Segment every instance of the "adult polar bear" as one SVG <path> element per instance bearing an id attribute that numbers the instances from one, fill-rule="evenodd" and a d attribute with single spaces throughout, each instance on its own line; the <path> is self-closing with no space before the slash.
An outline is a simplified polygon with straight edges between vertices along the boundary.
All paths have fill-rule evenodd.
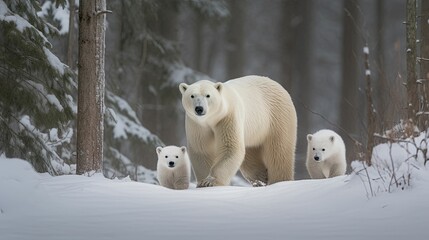
<path id="1" fill-rule="evenodd" d="M 247 180 L 254 185 L 272 184 L 277 182 L 294 179 L 294 166 L 297 126 L 296 111 L 289 94 L 280 84 L 266 77 L 254 76 L 247 76 L 222 83 L 202 80 L 190 85 L 181 82 L 179 87 L 182 94 L 182 104 L 186 112 L 186 131 L 188 151 L 198 183 L 198 187 L 203 187 L 229 185 L 232 178 L 239 169 Z"/>

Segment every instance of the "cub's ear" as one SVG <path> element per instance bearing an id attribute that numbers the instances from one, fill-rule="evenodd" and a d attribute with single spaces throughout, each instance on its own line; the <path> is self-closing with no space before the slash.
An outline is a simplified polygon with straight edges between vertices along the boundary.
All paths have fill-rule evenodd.
<path id="1" fill-rule="evenodd" d="M 182 145 L 181 150 L 183 153 L 186 153 L 187 149 L 184 145 L 183 147 Z"/>
<path id="2" fill-rule="evenodd" d="M 182 95 L 187 89 L 188 87 L 189 86 L 185 83 L 180 83 L 179 88 L 179 89 Z"/>
<path id="3" fill-rule="evenodd" d="M 221 92 L 223 88 L 223 84 L 220 82 L 218 82 L 214 84 L 214 87 L 220 92 Z"/>
<path id="4" fill-rule="evenodd" d="M 334 136 L 330 136 L 329 139 L 332 143 L 334 142 L 335 138 Z"/>
<path id="5" fill-rule="evenodd" d="M 308 134 L 307 137 L 307 141 L 311 141 L 312 139 L 312 134 Z"/>
<path id="6" fill-rule="evenodd" d="M 158 155 L 161 153 L 162 149 L 163 148 L 159 146 L 159 147 L 156 148 L 156 151 Z"/>

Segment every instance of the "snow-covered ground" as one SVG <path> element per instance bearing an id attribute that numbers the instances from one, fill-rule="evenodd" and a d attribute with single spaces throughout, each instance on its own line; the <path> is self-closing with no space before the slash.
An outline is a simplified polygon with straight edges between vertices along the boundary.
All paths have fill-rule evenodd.
<path id="1" fill-rule="evenodd" d="M 193 188 L 181 191 L 167 189 L 157 185 L 120 180 L 109 180 L 99 175 L 91 177 L 71 175 L 53 177 L 47 174 L 37 174 L 26 161 L 1 157 L 0 158 L 0 240 L 19 240 L 106 239 L 378 239 L 429 239 L 428 221 L 429 217 L 429 174 L 427 169 L 414 170 L 411 187 L 390 193 L 382 192 L 375 197 L 368 197 L 362 180 L 354 174 L 325 180 L 304 180 L 280 183 L 265 187 L 254 188 L 248 187 L 220 187 L 199 189 Z"/>

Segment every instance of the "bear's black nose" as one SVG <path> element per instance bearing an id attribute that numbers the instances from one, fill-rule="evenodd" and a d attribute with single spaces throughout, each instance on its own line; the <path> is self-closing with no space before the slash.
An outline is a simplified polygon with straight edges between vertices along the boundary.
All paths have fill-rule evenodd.
<path id="1" fill-rule="evenodd" d="M 167 164 L 169 164 L 169 167 L 174 167 L 175 163 L 172 161 L 171 161 Z"/>
<path id="2" fill-rule="evenodd" d="M 317 155 L 316 157 L 315 155 L 314 160 L 319 161 L 319 157 Z"/>
<path id="3" fill-rule="evenodd" d="M 201 116 L 202 114 L 203 116 L 204 108 L 200 106 L 198 106 L 194 108 L 196 109 L 195 110 L 196 114 Z"/>

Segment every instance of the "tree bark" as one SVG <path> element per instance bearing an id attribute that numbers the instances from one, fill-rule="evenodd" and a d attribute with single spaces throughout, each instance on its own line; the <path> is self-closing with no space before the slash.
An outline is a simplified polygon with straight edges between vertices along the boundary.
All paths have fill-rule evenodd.
<path id="1" fill-rule="evenodd" d="M 69 0 L 69 9 L 70 13 L 69 18 L 69 26 L 68 41 L 67 60 L 67 64 L 72 70 L 74 67 L 73 53 L 74 51 L 74 37 L 75 31 L 74 27 L 75 23 L 75 0 Z"/>
<path id="2" fill-rule="evenodd" d="M 340 126 L 348 133 L 352 136 L 357 136 L 359 131 L 358 121 L 360 116 L 359 112 L 360 106 L 358 102 L 359 82 L 359 66 L 358 57 L 360 60 L 361 53 L 356 51 L 362 49 L 362 41 L 358 31 L 360 26 L 359 10 L 358 1 L 356 0 L 345 0 L 344 3 L 343 30 L 342 61 L 343 61 L 342 72 L 342 91 L 340 115 Z M 345 139 L 345 143 L 350 146 L 351 151 L 347 151 L 347 159 L 356 159 L 356 153 L 357 153 L 363 150 L 358 148 L 358 143 Z"/>
<path id="3" fill-rule="evenodd" d="M 244 72 L 244 40 L 243 42 L 244 34 L 244 28 L 243 23 L 244 19 L 244 13 L 246 6 L 243 1 L 230 1 L 230 10 L 231 14 L 230 18 L 229 27 L 227 31 L 227 72 L 228 74 L 227 79 L 230 79 L 240 77 Z"/>
<path id="4" fill-rule="evenodd" d="M 295 100 L 294 102 L 299 120 L 298 136 L 306 136 L 309 132 L 310 126 L 311 112 L 307 109 L 311 108 L 311 98 L 306 96 L 313 96 L 313 88 L 311 84 L 310 58 L 309 57 L 312 50 L 311 33 L 312 31 L 311 26 L 313 22 L 314 11 L 312 6 L 313 2 L 298 0 L 287 0 L 282 2 L 282 26 L 283 26 L 281 35 L 282 45 L 282 67 L 283 79 L 275 79 L 282 84 Z M 305 178 L 307 171 L 304 161 L 296 161 L 296 168 L 297 178 Z M 297 153 L 306 151 L 307 145 L 307 138 L 297 138 Z"/>
<path id="5" fill-rule="evenodd" d="M 416 75 L 416 0 L 407 0 L 406 21 L 406 33 L 407 37 L 406 39 L 407 73 L 407 81 L 406 85 L 407 89 L 407 108 L 408 118 L 415 124 L 417 123 L 416 119 L 416 115 L 419 110 L 418 93 L 418 89 Z"/>
<path id="6" fill-rule="evenodd" d="M 104 103 L 105 81 L 104 65 L 105 49 L 105 20 L 106 0 L 98 0 L 92 1 L 80 0 L 79 13 L 79 57 L 78 68 L 79 72 L 78 79 L 78 110 L 77 133 L 77 174 L 83 174 L 92 171 L 101 171 L 101 166 L 103 157 Z"/>
<path id="7" fill-rule="evenodd" d="M 375 94 L 374 95 L 374 100 L 378 110 L 384 109 L 388 101 L 385 97 L 386 96 L 385 92 L 388 87 L 387 85 L 386 72 L 386 68 L 384 58 L 385 54 L 384 49 L 385 36 L 386 32 L 384 28 L 385 23 L 384 19 L 385 15 L 385 0 L 377 0 L 376 7 L 376 37 L 377 41 L 376 46 L 374 50 L 375 51 L 374 58 L 376 62 L 375 68 L 373 68 L 377 70 L 375 77 L 376 76 L 373 80 L 374 83 L 373 86 Z"/>
<path id="8" fill-rule="evenodd" d="M 372 96 L 372 92 L 371 73 L 369 65 L 369 49 L 367 45 L 364 48 L 365 71 L 366 89 L 367 107 L 366 105 L 367 111 L 367 141 L 366 148 L 365 161 L 369 167 L 372 163 L 371 160 L 372 156 L 372 152 L 374 145 L 374 137 L 376 122 L 376 118 L 374 104 Z"/>
<path id="9" fill-rule="evenodd" d="M 421 4 L 420 25 L 420 58 L 419 62 L 420 70 L 421 88 L 423 100 L 423 107 L 422 111 L 426 113 L 419 116 L 419 126 L 420 130 L 426 130 L 429 126 L 429 115 L 427 114 L 429 111 L 429 1 L 425 0 L 420 0 Z"/>

